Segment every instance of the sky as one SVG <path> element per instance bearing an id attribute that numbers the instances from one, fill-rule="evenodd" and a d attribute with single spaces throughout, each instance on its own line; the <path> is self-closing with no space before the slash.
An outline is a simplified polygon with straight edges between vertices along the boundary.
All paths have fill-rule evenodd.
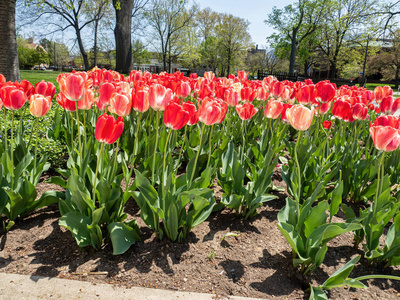
<path id="1" fill-rule="evenodd" d="M 282 8 L 287 5 L 296 2 L 292 0 L 218 0 L 195 0 L 200 5 L 201 9 L 208 7 L 217 12 L 222 13 L 228 13 L 241 18 L 246 19 L 250 22 L 249 29 L 254 45 L 258 43 L 259 47 L 267 45 L 266 37 L 275 32 L 270 26 L 265 24 L 263 20 L 267 19 L 268 14 L 272 12 L 272 7 Z"/>

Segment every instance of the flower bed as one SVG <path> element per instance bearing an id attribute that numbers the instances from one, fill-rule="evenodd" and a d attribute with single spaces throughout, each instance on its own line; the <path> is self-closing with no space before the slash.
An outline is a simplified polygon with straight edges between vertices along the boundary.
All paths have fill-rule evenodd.
<path id="1" fill-rule="evenodd" d="M 278 268 L 278 263 L 267 264 L 266 269 L 288 274 L 294 283 L 292 291 L 286 290 L 285 295 L 302 295 L 308 282 L 312 298 L 326 297 L 324 291 L 339 286 L 363 287 L 373 267 L 367 265 L 387 266 L 384 276 L 392 280 L 398 279 L 385 273 L 394 272 L 400 256 L 398 182 L 399 170 L 399 119 L 391 114 L 397 111 L 400 99 L 393 100 L 391 88 L 377 88 L 374 93 L 361 88 L 344 86 L 338 89 L 330 82 L 280 82 L 271 77 L 258 81 L 248 81 L 244 72 L 229 78 L 215 78 L 211 72 L 200 78 L 194 75 L 188 78 L 179 73 L 154 75 L 134 71 L 126 78 L 116 72 L 96 69 L 87 73 L 77 72 L 59 75 L 60 92 L 56 100 L 65 111 L 56 115 L 54 123 L 47 133 L 48 138 L 65 140 L 68 150 L 67 168 L 56 170 L 61 176 L 51 176 L 46 182 L 60 186 L 37 196 L 36 190 L 42 174 L 50 168 L 45 157 L 37 157 L 37 143 L 28 145 L 24 139 L 22 122 L 15 128 L 15 111 L 22 110 L 28 98 L 30 112 L 39 120 L 50 108 L 55 86 L 42 81 L 34 87 L 25 81 L 18 83 L 2 83 L 0 94 L 4 108 L 4 134 L 1 148 L 1 206 L 4 217 L 7 241 L 33 218 L 29 214 L 50 204 L 50 212 L 58 202 L 60 219 L 49 223 L 44 211 L 35 216 L 47 223 L 48 241 L 56 231 L 69 245 L 73 236 L 78 246 L 86 250 L 83 254 L 78 252 L 79 262 L 67 263 L 74 254 L 65 253 L 62 264 L 52 264 L 55 275 L 70 276 L 71 270 L 62 270 L 67 265 L 74 270 L 83 263 L 93 266 L 92 256 L 130 265 L 129 277 L 137 272 L 145 285 L 154 284 L 144 273 L 157 273 L 157 266 L 165 275 L 158 277 L 177 280 L 185 261 L 194 266 L 199 262 L 223 271 L 202 276 L 201 268 L 189 268 L 193 281 L 184 276 L 182 281 L 194 284 L 197 279 L 212 285 L 224 278 L 230 283 L 227 292 L 220 285 L 216 293 L 227 294 L 237 286 L 245 286 L 242 290 L 234 292 L 253 296 L 280 295 L 259 282 L 266 277 L 260 268 L 269 256 L 285 260 L 279 266 L 292 265 L 296 268 Z M 104 262 L 108 266 L 108 282 L 124 276 L 120 265 L 111 267 L 109 262 Z M 343 251 L 345 260 L 338 260 L 330 249 L 339 241 L 340 247 L 359 249 Z M 46 254 L 62 255 L 58 246 L 45 243 Z M 286 185 L 286 206 L 281 201 L 278 186 Z M 284 183 L 273 181 L 274 170 L 281 173 Z M 145 249 L 151 252 L 147 262 L 138 257 Z M 33 244 L 25 249 L 31 254 L 37 250 Z M 8 260 L 4 257 L 5 264 L 14 265 L 15 257 Z M 351 273 L 361 256 L 363 262 Z M 159 283 L 164 287 L 173 288 L 172 284 Z M 122 258 L 110 258 L 111 253 L 118 255 Z M 276 252 L 272 251 L 274 244 L 279 245 Z M 252 256 L 243 260 L 250 250 Z M 333 274 L 340 264 L 343 268 Z M 226 222 L 232 223 L 227 231 Z M 379 106 L 371 105 L 374 99 Z"/>

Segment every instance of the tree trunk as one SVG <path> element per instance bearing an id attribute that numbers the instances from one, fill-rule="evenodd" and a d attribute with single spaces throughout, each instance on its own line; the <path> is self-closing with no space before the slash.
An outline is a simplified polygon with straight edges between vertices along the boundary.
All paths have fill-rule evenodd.
<path id="1" fill-rule="evenodd" d="M 85 72 L 89 70 L 89 63 L 87 53 L 86 53 L 84 48 L 80 31 L 78 26 L 80 26 L 77 23 L 75 28 L 79 47 L 84 63 Z"/>
<path id="2" fill-rule="evenodd" d="M 397 89 L 398 89 L 399 85 L 399 80 L 400 66 L 398 66 L 396 67 L 395 76 L 395 84 L 394 88 Z"/>
<path id="3" fill-rule="evenodd" d="M 297 30 L 293 29 L 291 41 L 291 47 L 290 60 L 289 71 L 289 75 L 294 75 L 295 68 L 296 52 L 297 45 L 296 44 L 296 40 Z"/>
<path id="4" fill-rule="evenodd" d="M 20 80 L 19 62 L 18 57 L 16 38 L 15 19 L 15 14 L 16 0 L 0 0 L 0 39 L 1 43 L 0 52 L 0 73 L 4 75 L 6 79 L 11 81 Z"/>
<path id="5" fill-rule="evenodd" d="M 330 74 L 329 78 L 332 82 L 336 77 L 337 67 L 337 62 L 335 58 L 332 62 L 331 60 L 330 69 Z"/>
<path id="6" fill-rule="evenodd" d="M 98 18 L 95 22 L 94 39 L 93 56 L 93 67 L 96 67 L 97 65 L 97 40 L 98 26 L 99 20 Z"/>
<path id="7" fill-rule="evenodd" d="M 114 31 L 116 48 L 116 71 L 125 74 L 129 74 L 131 69 L 132 61 L 132 51 L 131 36 L 132 14 L 134 0 L 113 0 L 113 5 L 115 9 L 116 15 L 116 23 Z"/>

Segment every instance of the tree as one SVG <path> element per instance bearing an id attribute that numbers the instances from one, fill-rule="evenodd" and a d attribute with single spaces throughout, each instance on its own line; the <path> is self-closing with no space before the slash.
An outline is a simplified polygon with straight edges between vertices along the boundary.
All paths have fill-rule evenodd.
<path id="1" fill-rule="evenodd" d="M 218 41 L 218 48 L 221 59 L 220 63 L 221 71 L 221 75 L 230 74 L 231 72 L 231 68 L 239 65 L 244 60 L 246 53 L 246 51 L 250 44 L 251 37 L 248 31 L 249 22 L 247 20 L 228 14 L 222 14 L 219 19 L 218 25 L 216 26 L 215 30 Z"/>
<path id="2" fill-rule="evenodd" d="M 132 25 L 132 18 L 134 18 L 138 15 L 141 10 L 143 10 L 149 1 L 150 0 L 113 0 L 113 6 L 115 10 L 116 18 L 116 22 L 114 30 L 116 53 L 116 69 L 117 71 L 128 75 L 131 69 L 132 61 L 132 39 L 131 35 Z"/>
<path id="3" fill-rule="evenodd" d="M 387 48 L 382 48 L 378 54 L 374 56 L 370 59 L 369 64 L 370 73 L 374 71 L 379 72 L 383 75 L 383 80 L 394 80 L 396 90 L 399 86 L 400 76 L 400 29 L 391 32 L 390 36 L 391 40 L 391 47 Z"/>
<path id="4" fill-rule="evenodd" d="M 19 64 L 18 57 L 16 37 L 15 18 L 16 0 L 2 0 L 0 3 L 0 40 L 2 44 L 0 48 L 0 73 L 4 75 L 7 80 L 20 80 Z"/>
<path id="5" fill-rule="evenodd" d="M 151 59 L 151 53 L 146 50 L 144 45 L 143 44 L 140 40 L 134 40 L 132 44 L 132 54 L 133 60 L 136 64 L 140 64 L 149 63 Z"/>
<path id="6" fill-rule="evenodd" d="M 372 15 L 365 15 L 365 11 L 373 11 L 377 2 L 376 0 L 337 0 L 331 8 L 329 14 L 327 14 L 324 25 L 317 43 L 319 48 L 329 61 L 330 65 L 330 79 L 335 79 L 337 71 L 339 54 L 344 46 L 351 44 L 353 44 L 355 39 L 363 38 L 362 34 L 352 31 L 360 27 L 364 24 L 367 24 Z"/>
<path id="7" fill-rule="evenodd" d="M 30 68 L 34 66 L 35 65 L 39 65 L 44 63 L 48 64 L 49 62 L 49 55 L 42 46 L 37 46 L 34 50 L 34 48 L 28 46 L 28 41 L 24 39 L 20 38 L 17 38 L 17 48 L 19 61 L 19 65 L 23 67 L 24 68 Z"/>
<path id="8" fill-rule="evenodd" d="M 40 45 L 46 50 L 49 55 L 50 60 L 50 64 L 57 67 L 58 68 L 62 68 L 62 66 L 68 63 L 70 59 L 70 56 L 68 48 L 64 43 L 60 43 L 55 41 L 51 41 L 45 38 L 44 38 L 40 40 Z"/>
<path id="9" fill-rule="evenodd" d="M 197 6 L 193 6 L 188 9 L 185 7 L 189 4 L 189 0 L 153 0 L 153 9 L 146 12 L 145 16 L 149 25 L 152 29 L 155 38 L 161 51 L 163 66 L 163 70 L 171 72 L 171 62 L 172 58 L 171 56 L 172 44 L 175 38 L 189 23 L 197 10 Z M 167 67 L 167 62 L 169 66 Z"/>
<path id="10" fill-rule="evenodd" d="M 280 43 L 290 48 L 290 60 L 289 73 L 294 74 L 295 69 L 296 53 L 303 40 L 316 31 L 319 27 L 327 12 L 327 8 L 329 7 L 330 0 L 299 0 L 295 4 L 287 6 L 281 9 L 274 7 L 272 12 L 264 22 L 272 26 L 272 27 L 279 32 L 270 36 L 270 39 L 273 40 L 275 45 Z"/>

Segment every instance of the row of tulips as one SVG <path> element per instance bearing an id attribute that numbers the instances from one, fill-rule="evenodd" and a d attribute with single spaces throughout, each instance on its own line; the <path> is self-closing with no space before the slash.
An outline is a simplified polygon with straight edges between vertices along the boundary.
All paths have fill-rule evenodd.
<path id="1" fill-rule="evenodd" d="M 303 273 L 311 272 L 323 262 L 329 240 L 345 232 L 354 232 L 356 244 L 363 243 L 367 259 L 395 266 L 400 262 L 400 234 L 396 229 L 400 224 L 398 183 L 400 175 L 400 120 L 394 113 L 399 109 L 400 99 L 394 99 L 390 87 L 377 87 L 374 92 L 362 88 L 343 86 L 338 88 L 327 80 L 314 85 L 310 79 L 303 82 L 278 81 L 274 76 L 250 82 L 245 71 L 220 79 L 208 71 L 202 78 L 194 74 L 187 78 L 178 72 L 156 74 L 134 71 L 127 77 L 113 71 L 95 69 L 88 72 L 61 73 L 57 78 L 61 91 L 55 98 L 64 113 L 57 113 L 53 126 L 47 132 L 48 137 L 65 139 L 69 155 L 66 169 L 57 169 L 61 176 L 48 179 L 66 189 L 64 193 L 48 191 L 37 200 L 35 188 L 42 173 L 50 167 L 45 157 L 37 158 L 35 145 L 32 156 L 30 147 L 24 142 L 22 121 L 16 131 L 13 127 L 15 110 L 21 110 L 29 100 L 29 110 L 38 120 L 49 111 L 55 92 L 55 85 L 42 81 L 33 86 L 25 80 L 20 83 L 6 82 L 2 76 L 0 88 L 0 107 L 4 106 L 4 134 L 1 148 L 0 183 L 0 212 L 9 220 L 7 230 L 14 224 L 15 219 L 51 203 L 59 202 L 61 216 L 59 224 L 70 230 L 80 247 L 90 245 L 99 250 L 104 242 L 103 235 L 106 229 L 116 255 L 123 253 L 141 237 L 134 219 L 128 219 L 123 207 L 132 197 L 140 208 L 141 217 L 160 239 L 183 240 L 191 229 L 205 220 L 212 212 L 227 207 L 246 219 L 255 216 L 260 205 L 277 197 L 270 194 L 274 169 L 279 166 L 289 194 L 286 205 L 278 215 L 279 228 L 294 251 L 294 266 L 301 266 Z M 355 202 L 364 201 L 369 207 L 357 215 L 345 202 L 349 200 Z M 224 191 L 220 201 L 216 203 L 212 187 L 215 179 Z M 339 206 L 346 215 L 346 223 L 333 223 L 331 218 L 339 212 Z M 383 249 L 379 243 L 385 226 L 392 223 L 388 235 Z M 12 120 L 9 139 L 7 123 Z"/>

